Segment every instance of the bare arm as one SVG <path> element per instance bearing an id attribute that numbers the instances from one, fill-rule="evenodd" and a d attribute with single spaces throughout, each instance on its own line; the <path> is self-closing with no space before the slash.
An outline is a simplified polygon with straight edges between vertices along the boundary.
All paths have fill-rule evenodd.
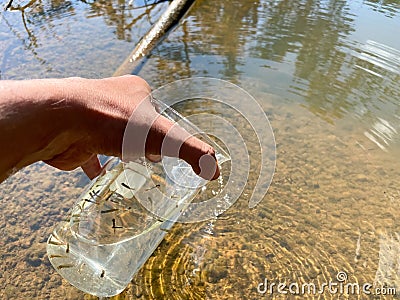
<path id="1" fill-rule="evenodd" d="M 18 81 L 0 81 L 0 181 L 2 181 L 15 171 L 34 162 L 42 160 L 51 165 L 63 170 L 71 170 L 81 166 L 91 179 L 96 176 L 100 170 L 97 154 L 121 156 L 122 139 L 126 125 L 134 109 L 143 98 L 150 93 L 150 89 L 146 82 L 137 76 L 124 76 L 115 78 L 97 79 L 69 78 L 63 79 L 49 79 Z M 193 137 L 187 137 L 182 130 L 181 140 L 182 145 L 179 156 L 191 164 L 196 173 L 204 175 L 199 164 L 199 159 L 204 155 L 210 155 L 215 157 L 214 150 L 208 145 Z M 173 124 L 159 115 L 151 128 L 146 144 L 146 156 L 153 159 L 159 156 L 163 139 Z M 218 177 L 219 173 L 218 168 L 210 178 L 214 179 Z"/>

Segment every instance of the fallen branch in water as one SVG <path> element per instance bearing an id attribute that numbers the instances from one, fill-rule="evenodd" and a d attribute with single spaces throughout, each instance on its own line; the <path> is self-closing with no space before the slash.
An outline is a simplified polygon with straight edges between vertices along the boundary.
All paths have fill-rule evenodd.
<path id="1" fill-rule="evenodd" d="M 7 4 L 5 5 L 4 10 L 6 11 L 7 10 L 11 7 L 13 0 L 9 0 Z"/>
<path id="2" fill-rule="evenodd" d="M 115 72 L 112 76 L 118 76 L 128 74 L 137 74 L 140 70 L 149 54 L 156 46 L 182 18 L 196 0 L 173 0 L 165 11 L 158 20 L 142 38 L 128 57 Z"/>

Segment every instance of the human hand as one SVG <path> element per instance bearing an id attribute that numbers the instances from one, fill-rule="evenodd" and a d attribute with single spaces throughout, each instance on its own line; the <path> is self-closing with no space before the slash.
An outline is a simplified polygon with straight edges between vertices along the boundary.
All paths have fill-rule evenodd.
<path id="1" fill-rule="evenodd" d="M 195 173 L 206 179 L 216 179 L 219 175 L 219 170 L 216 161 L 214 148 L 194 137 L 172 122 L 158 114 L 149 100 L 150 87 L 144 80 L 136 76 L 123 76 L 118 77 L 99 79 L 68 78 L 63 80 L 62 87 L 65 100 L 59 105 L 68 107 L 65 120 L 66 124 L 64 134 L 58 135 L 49 145 L 48 158 L 43 159 L 46 163 L 62 170 L 71 170 L 81 166 L 85 173 L 92 179 L 100 173 L 101 167 L 97 154 L 103 154 L 121 157 L 123 139 L 128 120 L 130 120 L 129 127 L 134 136 L 135 143 L 130 146 L 133 154 L 141 154 L 141 147 L 145 142 L 145 155 L 149 160 L 156 161 L 160 159 L 160 155 L 177 156 L 188 162 L 192 167 Z"/>

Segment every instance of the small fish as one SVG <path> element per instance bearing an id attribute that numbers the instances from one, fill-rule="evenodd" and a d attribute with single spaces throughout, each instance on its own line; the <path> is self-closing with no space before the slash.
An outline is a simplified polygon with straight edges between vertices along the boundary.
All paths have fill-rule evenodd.
<path id="1" fill-rule="evenodd" d="M 110 193 L 107 197 L 107 199 L 106 197 L 104 201 L 108 201 L 111 197 L 113 194 L 114 193 Z M 111 199 L 111 201 L 112 201 L 112 200 Z"/>
<path id="2" fill-rule="evenodd" d="M 102 278 L 104 278 L 105 272 L 105 270 L 102 270 L 102 272 L 100 276 Z"/>
<path id="3" fill-rule="evenodd" d="M 95 198 L 95 196 L 99 196 L 99 194 L 100 190 L 96 190 L 98 191 L 90 191 L 89 194 L 91 198 Z"/>
<path id="4" fill-rule="evenodd" d="M 103 183 L 99 184 L 101 183 L 96 183 L 95 187 L 100 187 L 106 185 L 106 183 Z"/>
<path id="5" fill-rule="evenodd" d="M 171 195 L 170 198 L 172 199 L 181 198 L 179 196 L 174 194 L 175 195 Z M 178 208 L 179 204 L 177 201 L 175 207 Z"/>
<path id="6" fill-rule="evenodd" d="M 80 206 L 83 212 L 84 207 L 86 203 L 86 201 L 83 201 L 81 206 Z"/>
<path id="7" fill-rule="evenodd" d="M 49 239 L 48 244 L 56 245 L 61 246 L 59 245 L 64 245 L 64 243 L 51 240 L 50 241 Z"/>
<path id="8" fill-rule="evenodd" d="M 73 218 L 71 219 L 72 223 L 75 223 L 84 222 L 88 220 L 88 218 Z"/>
<path id="9" fill-rule="evenodd" d="M 75 265 L 67 264 L 65 265 L 59 265 L 57 268 L 57 269 L 70 268 L 74 266 Z"/>
<path id="10" fill-rule="evenodd" d="M 49 255 L 49 258 L 65 258 L 68 256 L 54 254 L 53 255 Z"/>
<path id="11" fill-rule="evenodd" d="M 102 214 L 114 212 L 120 210 L 117 208 L 113 209 L 103 210 L 101 212 Z"/>
<path id="12" fill-rule="evenodd" d="M 122 181 L 121 185 L 126 188 L 131 190 L 135 190 L 136 189 L 132 188 L 125 183 L 123 182 Z"/>
<path id="13" fill-rule="evenodd" d="M 160 226 L 160 230 L 165 232 L 169 232 L 169 230 L 164 228 L 161 228 Z"/>
<path id="14" fill-rule="evenodd" d="M 150 188 L 148 188 L 144 191 L 148 191 L 151 190 L 155 188 L 159 188 L 161 185 L 160 184 L 156 184 L 156 185 Z"/>
<path id="15" fill-rule="evenodd" d="M 78 204 L 77 205 L 80 211 L 82 212 L 84 207 L 84 204 L 87 202 L 83 202 L 83 204 L 82 205 Z"/>
<path id="16" fill-rule="evenodd" d="M 72 223 L 77 223 L 81 221 L 81 218 L 76 217 L 71 219 Z"/>
<path id="17" fill-rule="evenodd" d="M 70 249 L 69 248 L 69 243 L 67 243 L 66 247 L 66 251 L 64 252 L 69 253 Z"/>
<path id="18" fill-rule="evenodd" d="M 115 230 L 116 229 L 121 229 L 124 227 L 120 226 L 116 226 L 116 220 L 114 219 L 112 219 L 112 224 L 113 222 L 112 228 L 114 229 L 114 233 L 114 235 L 116 231 Z"/>
<path id="19" fill-rule="evenodd" d="M 117 204 L 120 204 L 120 201 L 119 201 L 112 199 L 110 201 Z"/>
<path id="20" fill-rule="evenodd" d="M 79 268 L 78 271 L 80 274 L 82 272 L 83 268 L 85 265 L 85 263 L 82 263 Z"/>
<path id="21" fill-rule="evenodd" d="M 96 201 L 88 199 L 83 199 L 84 201 L 96 204 L 98 204 Z"/>
<path id="22" fill-rule="evenodd" d="M 126 198 L 122 195 L 118 193 L 115 191 L 113 191 L 113 196 L 114 196 L 110 201 L 114 203 L 116 203 L 120 205 L 121 205 L 121 202 L 127 199 L 128 198 Z"/>
<path id="23" fill-rule="evenodd" d="M 229 220 L 230 218 L 230 216 L 217 215 L 216 218 L 219 220 Z"/>

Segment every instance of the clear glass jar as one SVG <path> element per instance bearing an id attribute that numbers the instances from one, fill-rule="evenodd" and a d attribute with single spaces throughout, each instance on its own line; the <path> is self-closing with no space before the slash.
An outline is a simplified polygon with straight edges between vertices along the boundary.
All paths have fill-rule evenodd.
<path id="1" fill-rule="evenodd" d="M 142 157 L 127 163 L 113 157 L 104 165 L 102 173 L 94 179 L 75 204 L 66 219 L 56 226 L 47 243 L 47 251 L 50 262 L 61 276 L 82 291 L 100 297 L 109 297 L 122 292 L 132 279 L 134 275 L 150 256 L 163 239 L 165 235 L 191 202 L 207 181 L 197 176 L 186 162 L 177 158 L 165 157 L 159 162 L 153 163 Z M 219 165 L 230 160 L 229 156 L 203 132 L 199 136 L 214 147 Z M 153 102 L 163 115 L 175 121 L 185 119 L 176 112 L 161 102 L 154 100 Z M 185 130 L 192 128 L 199 135 L 199 130 L 190 122 L 184 121 Z"/>

